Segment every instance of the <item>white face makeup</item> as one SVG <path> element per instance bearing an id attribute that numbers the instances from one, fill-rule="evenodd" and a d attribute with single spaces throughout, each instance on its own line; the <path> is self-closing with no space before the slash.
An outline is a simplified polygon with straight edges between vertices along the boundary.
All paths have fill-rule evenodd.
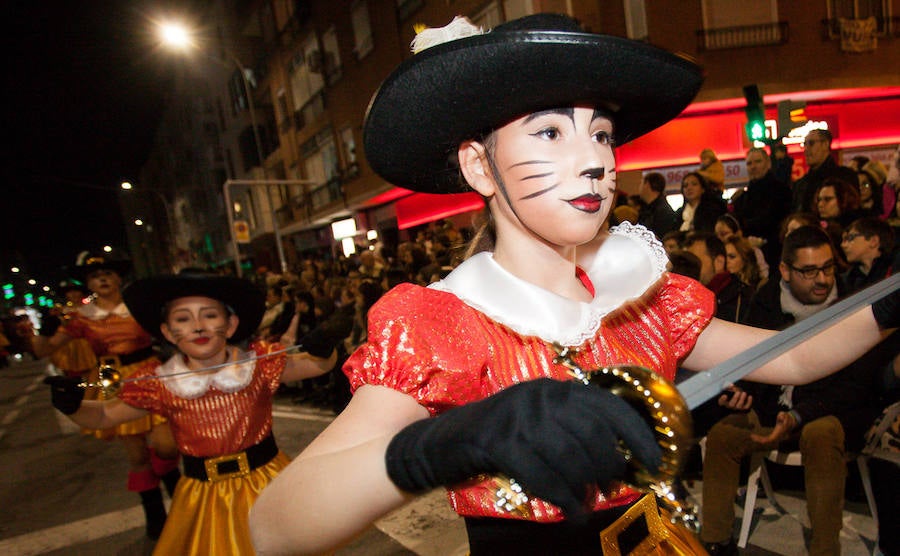
<path id="1" fill-rule="evenodd" d="M 199 296 L 177 298 L 169 304 L 167 320 L 161 325 L 161 330 L 166 339 L 177 347 L 188 359 L 189 366 L 215 364 L 224 362 L 223 354 L 227 345 L 228 338 L 235 332 L 238 321 L 237 317 L 228 314 L 224 304 L 214 299 Z"/>
<path id="2" fill-rule="evenodd" d="M 107 269 L 97 269 L 87 274 L 86 279 L 86 285 L 90 291 L 100 295 L 108 295 L 118 291 L 121 286 L 121 278 L 115 271 Z"/>
<path id="3" fill-rule="evenodd" d="M 537 112 L 517 119 L 496 130 L 496 147 L 493 153 L 493 171 L 499 178 L 495 191 L 502 200 L 499 211 L 495 211 L 495 218 L 508 220 L 507 224 L 526 230 L 549 244 L 562 247 L 577 246 L 594 238 L 611 209 L 615 191 L 615 161 L 612 138 L 613 129 L 612 122 L 598 111 L 586 106 Z"/>

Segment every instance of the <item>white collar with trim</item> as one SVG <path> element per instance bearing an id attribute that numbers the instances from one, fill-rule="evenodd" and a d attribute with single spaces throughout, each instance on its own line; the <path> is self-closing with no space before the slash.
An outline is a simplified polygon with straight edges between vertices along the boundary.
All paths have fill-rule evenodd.
<path id="1" fill-rule="evenodd" d="M 592 256 L 583 261 L 585 271 L 595 288 L 594 299 L 589 302 L 581 302 L 560 296 L 517 277 L 496 263 L 491 252 L 482 252 L 463 262 L 444 279 L 429 286 L 434 289 L 451 293 L 473 308 L 522 335 L 536 336 L 546 341 L 575 347 L 594 336 L 600 325 L 602 318 L 629 300 L 638 298 L 664 274 L 668 260 L 664 248 L 651 231 L 639 225 L 632 225 L 626 222 L 611 229 L 610 233 Z"/>
<path id="2" fill-rule="evenodd" d="M 126 317 L 130 316 L 130 312 L 124 302 L 121 302 L 111 310 L 107 310 L 100 307 L 94 302 L 92 302 L 79 308 L 78 311 L 86 318 L 93 320 L 101 320 L 110 316 L 111 315 L 122 317 Z"/>
<path id="3" fill-rule="evenodd" d="M 251 381 L 257 358 L 254 353 L 242 351 L 236 348 L 229 347 L 229 359 L 232 363 L 224 366 L 215 371 L 203 372 L 193 372 L 187 367 L 181 354 L 177 354 L 155 369 L 156 375 L 162 378 L 164 386 L 175 395 L 184 399 L 195 399 L 206 393 L 211 386 L 222 392 L 233 393 L 241 390 L 247 386 Z"/>

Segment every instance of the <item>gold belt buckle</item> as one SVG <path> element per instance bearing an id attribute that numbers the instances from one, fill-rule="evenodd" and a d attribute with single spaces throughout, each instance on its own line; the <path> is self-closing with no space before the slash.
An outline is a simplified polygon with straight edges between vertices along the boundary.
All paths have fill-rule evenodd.
<path id="1" fill-rule="evenodd" d="M 204 463 L 208 481 L 213 482 L 231 478 L 246 477 L 251 471 L 247 456 L 245 452 L 234 453 L 214 458 L 207 458 Z M 238 470 L 220 473 L 219 466 L 222 463 L 232 462 L 236 461 L 238 465 Z"/>
<path id="2" fill-rule="evenodd" d="M 669 532 L 662 520 L 656 502 L 655 496 L 647 493 L 612 524 L 600 532 L 602 550 L 603 556 L 620 556 L 622 553 L 619 540 L 620 536 L 640 519 L 644 518 L 648 535 L 627 553 L 634 556 L 648 554 L 663 541 L 669 538 Z"/>

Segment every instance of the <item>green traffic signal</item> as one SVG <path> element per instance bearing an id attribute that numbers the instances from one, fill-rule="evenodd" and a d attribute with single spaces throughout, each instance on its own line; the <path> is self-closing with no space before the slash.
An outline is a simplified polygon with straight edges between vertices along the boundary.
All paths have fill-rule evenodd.
<path id="1" fill-rule="evenodd" d="M 763 141 L 765 138 L 765 126 L 763 122 L 756 121 L 748 123 L 747 127 L 748 131 L 748 137 L 753 141 Z"/>

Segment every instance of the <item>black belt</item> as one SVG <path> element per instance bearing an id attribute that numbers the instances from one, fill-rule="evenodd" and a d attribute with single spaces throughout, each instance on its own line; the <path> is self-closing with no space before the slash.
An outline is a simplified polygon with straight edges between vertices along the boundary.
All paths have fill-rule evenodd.
<path id="1" fill-rule="evenodd" d="M 241 452 L 210 458 L 205 458 L 186 455 L 182 456 L 184 472 L 186 476 L 202 481 L 215 481 L 246 476 L 250 471 L 265 465 L 275 458 L 278 453 L 278 448 L 274 438 L 271 434 L 259 443 Z"/>
<path id="2" fill-rule="evenodd" d="M 97 357 L 101 366 L 107 365 L 116 368 L 134 364 L 155 356 L 157 354 L 152 347 L 148 347 L 126 354 L 108 354 Z"/>

